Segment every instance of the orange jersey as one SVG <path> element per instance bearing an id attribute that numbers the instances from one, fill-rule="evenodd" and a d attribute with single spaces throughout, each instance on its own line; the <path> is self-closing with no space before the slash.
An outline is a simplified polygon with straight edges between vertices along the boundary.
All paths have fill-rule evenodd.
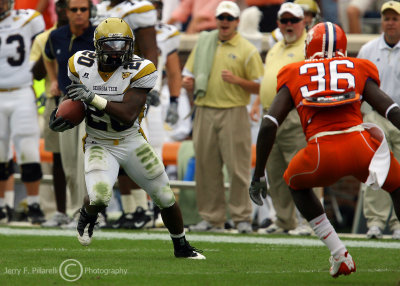
<path id="1" fill-rule="evenodd" d="M 310 99 L 323 96 L 328 99 L 331 96 L 344 94 L 353 92 L 357 96 L 362 95 L 366 81 L 370 79 L 374 81 L 379 85 L 380 83 L 378 70 L 374 64 L 368 60 L 355 58 L 344 57 L 327 59 L 307 60 L 287 65 L 282 68 L 278 74 L 278 79 L 277 91 L 285 86 L 290 90 L 291 95 L 300 117 L 302 126 L 307 139 L 320 132 L 327 131 L 343 130 L 362 123 L 362 115 L 360 109 L 362 100 L 342 101 L 343 104 L 320 104 L 320 107 L 306 105 Z"/>

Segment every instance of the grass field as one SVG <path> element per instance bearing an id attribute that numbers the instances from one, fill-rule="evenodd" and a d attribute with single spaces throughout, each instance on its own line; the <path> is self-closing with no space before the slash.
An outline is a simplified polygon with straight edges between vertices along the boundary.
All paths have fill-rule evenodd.
<path id="1" fill-rule="evenodd" d="M 207 259 L 202 261 L 179 259 L 174 258 L 170 239 L 167 232 L 153 231 L 96 231 L 94 239 L 89 247 L 82 247 L 78 242 L 73 231 L 57 230 L 47 230 L 39 228 L 22 228 L 0 227 L 0 285 L 142 285 L 288 285 L 400 285 L 400 243 L 391 240 L 369 241 L 362 239 L 343 239 L 356 262 L 357 272 L 349 276 L 332 279 L 329 274 L 329 252 L 316 237 L 302 238 L 279 236 L 224 234 L 215 235 L 195 233 L 189 233 L 187 237 L 191 244 L 204 251 Z M 72 280 L 79 277 L 83 273 L 77 281 L 67 282 L 62 277 Z"/>

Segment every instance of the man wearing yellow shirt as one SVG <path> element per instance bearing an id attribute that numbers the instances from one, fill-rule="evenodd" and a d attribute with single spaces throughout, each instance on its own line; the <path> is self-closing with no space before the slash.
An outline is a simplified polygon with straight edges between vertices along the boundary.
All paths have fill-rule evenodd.
<path id="1" fill-rule="evenodd" d="M 248 196 L 246 183 L 250 181 L 251 159 L 251 145 L 250 120 L 246 107 L 250 100 L 250 93 L 259 94 L 259 82 L 263 73 L 263 67 L 261 58 L 255 46 L 240 36 L 236 31 L 239 21 L 240 9 L 233 1 L 221 1 L 216 10 L 217 30 L 202 33 L 195 48 L 190 55 L 184 69 L 183 86 L 190 91 L 194 91 L 196 109 L 193 127 L 193 139 L 196 160 L 195 173 L 197 205 L 202 221 L 191 229 L 199 231 L 216 230 L 222 229 L 226 220 L 226 204 L 228 204 L 231 217 L 240 233 L 248 233 L 252 232 L 251 223 L 251 204 Z M 230 195 L 229 202 L 225 203 L 224 181 L 222 169 L 225 163 L 230 180 Z"/>
<path id="2" fill-rule="evenodd" d="M 293 156 L 302 148 L 306 145 L 305 139 L 297 112 L 292 110 L 280 128 L 276 136 L 275 142 L 267 163 L 267 169 L 268 180 L 270 187 L 268 191 L 271 197 L 276 213 L 276 221 L 266 229 L 267 233 L 277 233 L 288 232 L 288 230 L 295 229 L 297 225 L 295 207 L 289 190 L 283 179 L 283 174 Z M 260 101 L 265 115 L 273 100 L 276 94 L 277 80 L 277 75 L 280 69 L 287 64 L 299 61 L 304 60 L 304 46 L 306 35 L 304 17 L 303 11 L 300 5 L 292 3 L 283 3 L 278 13 L 278 26 L 284 38 L 271 48 L 266 57 L 265 64 L 264 77 L 261 83 L 259 100 L 255 100 L 252 110 L 252 114 L 259 109 Z"/>

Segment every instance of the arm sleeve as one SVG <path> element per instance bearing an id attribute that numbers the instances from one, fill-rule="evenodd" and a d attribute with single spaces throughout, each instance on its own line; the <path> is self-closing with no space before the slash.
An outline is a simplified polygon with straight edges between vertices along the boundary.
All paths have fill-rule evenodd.
<path id="1" fill-rule="evenodd" d="M 152 5 L 150 5 L 154 8 L 147 11 L 143 12 L 136 12 L 135 10 L 131 11 L 124 16 L 124 20 L 128 23 L 130 27 L 134 30 L 142 28 L 150 27 L 155 25 L 157 21 L 157 12 Z"/>
<path id="2" fill-rule="evenodd" d="M 47 40 L 45 45 L 44 52 L 43 54 L 46 59 L 51 61 L 55 59 L 55 57 L 52 42 L 52 32 L 49 36 L 48 40 Z"/>
<path id="3" fill-rule="evenodd" d="M 362 59 L 362 64 L 360 69 L 362 72 L 363 70 L 366 75 L 366 77 L 376 82 L 378 86 L 380 86 L 380 82 L 379 73 L 377 67 L 371 61 L 364 59 L 363 61 Z"/>
<path id="4" fill-rule="evenodd" d="M 260 82 L 263 76 L 264 69 L 261 57 L 259 53 L 255 48 L 246 61 L 245 66 L 247 79 L 252 81 L 259 82 Z"/>

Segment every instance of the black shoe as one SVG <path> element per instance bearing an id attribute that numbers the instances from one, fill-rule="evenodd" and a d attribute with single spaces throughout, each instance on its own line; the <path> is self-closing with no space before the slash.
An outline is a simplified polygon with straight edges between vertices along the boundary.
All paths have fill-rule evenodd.
<path id="1" fill-rule="evenodd" d="M 111 224 L 111 228 L 118 229 L 122 228 L 122 227 L 126 220 L 126 215 L 127 214 L 123 213 L 122 214 L 115 222 Z"/>
<path id="2" fill-rule="evenodd" d="M 259 228 L 267 228 L 272 224 L 272 220 L 269 218 L 267 218 L 263 220 L 260 224 Z"/>
<path id="3" fill-rule="evenodd" d="M 28 205 L 28 214 L 27 212 L 28 220 L 33 224 L 40 224 L 46 221 L 45 218 L 44 214 L 41 209 L 39 204 L 38 203 L 34 203 L 30 205 Z"/>
<path id="4" fill-rule="evenodd" d="M 91 242 L 92 237 L 94 228 L 97 220 L 97 215 L 89 215 L 86 211 L 84 207 L 83 206 L 80 210 L 80 214 L 77 226 L 77 230 L 78 234 L 77 236 L 79 241 L 81 245 L 88 246 Z M 87 231 L 85 233 L 86 226 L 88 225 Z"/>
<path id="5" fill-rule="evenodd" d="M 179 258 L 198 259 L 206 259 L 206 257 L 200 253 L 202 253 L 202 251 L 195 248 L 190 245 L 188 241 L 185 240 L 185 241 L 184 245 L 177 247 L 175 247 L 174 253 L 175 257 Z"/>
<path id="6" fill-rule="evenodd" d="M 7 204 L 6 207 L 6 211 L 8 219 L 8 222 L 10 222 L 14 220 L 14 213 L 15 213 L 13 208 L 10 208 Z"/>
<path id="7" fill-rule="evenodd" d="M 134 213 L 130 213 L 125 215 L 125 220 L 122 225 L 122 228 L 133 229 L 142 229 L 150 220 L 151 222 L 151 216 L 147 215 L 146 214 L 145 210 L 141 207 L 137 207 L 136 211 Z"/>
<path id="8" fill-rule="evenodd" d="M 7 222 L 7 214 L 5 208 L 7 207 L 0 207 L 0 223 L 2 224 Z"/>

